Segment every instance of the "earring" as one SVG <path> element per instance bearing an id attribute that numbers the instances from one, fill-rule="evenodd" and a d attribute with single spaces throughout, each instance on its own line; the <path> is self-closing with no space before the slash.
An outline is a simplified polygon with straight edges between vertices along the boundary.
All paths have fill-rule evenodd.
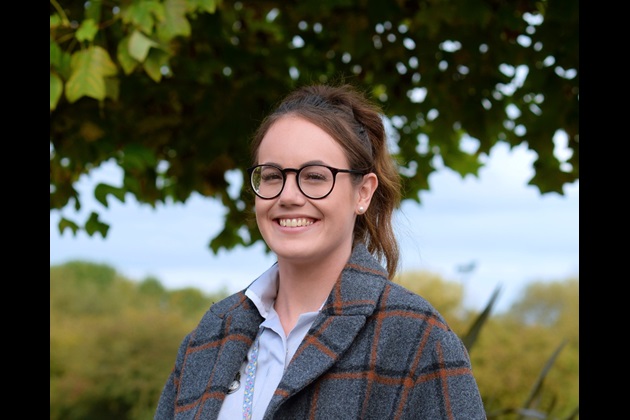
<path id="1" fill-rule="evenodd" d="M 359 208 L 359 214 L 362 214 L 364 212 L 364 208 L 365 207 L 361 206 Z"/>

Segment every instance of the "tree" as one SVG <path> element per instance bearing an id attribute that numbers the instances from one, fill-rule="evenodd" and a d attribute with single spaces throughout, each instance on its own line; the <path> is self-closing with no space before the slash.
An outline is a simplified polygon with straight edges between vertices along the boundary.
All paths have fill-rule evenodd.
<path id="1" fill-rule="evenodd" d="M 463 327 L 462 323 L 466 314 L 462 313 L 467 309 L 463 307 L 464 288 L 462 284 L 455 281 L 444 279 L 441 275 L 425 270 L 412 270 L 397 274 L 393 281 L 413 292 L 428 299 L 432 306 L 434 306 L 453 328 L 458 334 L 463 334 Z"/>
<path id="2" fill-rule="evenodd" d="M 475 177 L 495 144 L 524 145 L 537 154 L 530 183 L 542 193 L 563 193 L 563 186 L 579 179 L 579 125 L 578 2 L 567 0 L 396 1 L 326 0 L 319 2 L 282 1 L 172 0 L 89 1 L 51 0 L 50 18 L 50 212 L 82 205 L 75 182 L 107 161 L 113 161 L 124 171 L 122 185 L 98 184 L 93 191 L 97 200 L 107 208 L 110 195 L 123 202 L 130 195 L 146 205 L 185 202 L 193 193 L 220 200 L 227 210 L 222 231 L 209 242 L 212 251 L 250 245 L 261 239 L 251 214 L 253 199 L 244 182 L 237 193 L 229 192 L 226 172 L 242 176 L 250 162 L 247 142 L 260 120 L 292 87 L 311 82 L 348 82 L 359 86 L 381 103 L 391 131 L 391 147 L 404 181 L 404 199 L 420 202 L 419 193 L 430 188 L 429 174 L 444 168 Z M 62 217 L 58 228 L 106 236 L 109 226 L 94 212 L 82 223 Z M 565 132 L 571 157 L 564 161 L 554 155 L 554 136 Z"/>
<path id="3" fill-rule="evenodd" d="M 122 276 L 111 266 L 81 261 L 72 261 L 64 264 L 50 267 L 50 419 L 74 420 L 79 419 L 153 419 L 159 396 L 174 362 L 179 345 L 186 334 L 193 330 L 211 303 L 227 296 L 225 292 L 207 295 L 194 288 L 166 290 L 156 278 L 149 277 L 140 282 Z"/>

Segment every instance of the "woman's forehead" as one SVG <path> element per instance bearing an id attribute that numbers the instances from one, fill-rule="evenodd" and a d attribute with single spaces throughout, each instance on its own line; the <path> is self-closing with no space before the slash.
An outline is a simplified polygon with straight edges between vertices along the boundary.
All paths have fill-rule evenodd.
<path id="1" fill-rule="evenodd" d="M 291 116 L 286 116 L 275 122 L 269 129 L 263 138 L 258 150 L 258 162 L 262 163 L 287 161 L 304 163 L 315 161 L 320 161 L 330 165 L 341 165 L 347 162 L 344 151 L 337 141 L 316 125 L 302 118 Z"/>

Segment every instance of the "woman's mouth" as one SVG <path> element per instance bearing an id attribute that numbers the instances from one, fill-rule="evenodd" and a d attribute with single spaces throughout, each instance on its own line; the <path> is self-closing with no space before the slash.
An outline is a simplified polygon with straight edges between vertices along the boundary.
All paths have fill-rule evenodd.
<path id="1" fill-rule="evenodd" d="M 278 223 L 283 227 L 302 227 L 310 225 L 311 225 L 315 222 L 311 219 L 303 218 L 293 218 L 289 219 L 278 219 Z"/>

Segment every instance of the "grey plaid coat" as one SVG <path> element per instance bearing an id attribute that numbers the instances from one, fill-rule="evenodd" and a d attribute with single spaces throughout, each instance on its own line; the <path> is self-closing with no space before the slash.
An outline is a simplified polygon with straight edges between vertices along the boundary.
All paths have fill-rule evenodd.
<path id="1" fill-rule="evenodd" d="M 459 419 L 474 420 L 487 418 L 465 347 L 438 312 L 423 298 L 388 280 L 385 271 L 363 245 L 357 245 L 325 304 L 292 359 L 266 411 L 265 419 L 305 420 L 310 419 L 332 420 L 349 419 Z M 263 319 L 251 301 L 241 291 L 211 306 L 198 325 L 181 343 L 173 369 L 163 389 L 154 418 L 158 420 L 175 419 L 216 419 L 229 386 L 243 362 Z"/>

